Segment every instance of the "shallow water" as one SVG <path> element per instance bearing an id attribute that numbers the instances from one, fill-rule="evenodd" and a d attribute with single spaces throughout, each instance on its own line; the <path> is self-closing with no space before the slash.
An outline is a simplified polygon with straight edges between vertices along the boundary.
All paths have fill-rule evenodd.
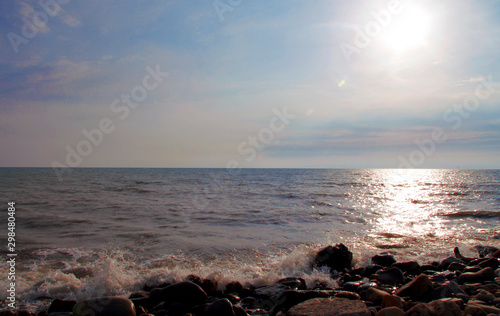
<path id="1" fill-rule="evenodd" d="M 106 294 L 124 294 L 149 284 L 174 278 L 181 279 L 191 273 L 218 278 L 222 284 L 233 279 L 260 284 L 268 283 L 285 276 L 302 276 L 311 284 L 317 279 L 328 279 L 326 273 L 309 269 L 312 255 L 319 247 L 339 242 L 347 244 L 354 253 L 357 264 L 367 263 L 371 255 L 383 251 L 394 253 L 400 259 L 414 259 L 424 262 L 450 254 L 453 247 L 460 246 L 463 253 L 475 254 L 472 247 L 479 244 L 500 246 L 497 238 L 500 209 L 500 170 L 398 170 L 376 169 L 348 170 L 300 169 L 244 169 L 236 176 L 223 169 L 75 169 L 60 182 L 50 168 L 2 168 L 0 186 L 5 210 L 9 201 L 16 202 L 17 293 L 21 301 L 29 303 L 40 297 L 82 298 Z M 0 277 L 0 297 L 5 297 L 7 282 L 6 277 Z M 7 245 L 6 232 L 0 238 L 1 245 Z M 4 261 L 0 273 L 6 276 L 7 266 Z M 5 215 L 1 223 L 8 222 Z"/>

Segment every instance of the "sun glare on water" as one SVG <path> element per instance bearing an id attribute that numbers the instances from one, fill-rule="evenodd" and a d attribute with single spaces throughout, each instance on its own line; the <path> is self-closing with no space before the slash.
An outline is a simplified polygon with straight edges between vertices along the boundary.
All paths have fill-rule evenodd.
<path id="1" fill-rule="evenodd" d="M 402 52 L 410 50 L 425 44 L 430 30 L 430 15 L 422 8 L 414 6 L 406 6 L 400 15 L 396 16 L 392 22 L 382 35 L 383 41 L 392 49 L 397 52 Z"/>

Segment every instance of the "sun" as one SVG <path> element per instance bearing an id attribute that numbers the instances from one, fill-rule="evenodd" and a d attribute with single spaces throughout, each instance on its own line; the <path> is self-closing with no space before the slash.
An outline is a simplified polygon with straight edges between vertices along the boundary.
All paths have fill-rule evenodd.
<path id="1" fill-rule="evenodd" d="M 403 52 L 414 49 L 423 45 L 425 45 L 430 29 L 430 15 L 422 8 L 415 6 L 407 6 L 391 23 L 383 33 L 382 38 L 388 47 L 397 52 Z"/>

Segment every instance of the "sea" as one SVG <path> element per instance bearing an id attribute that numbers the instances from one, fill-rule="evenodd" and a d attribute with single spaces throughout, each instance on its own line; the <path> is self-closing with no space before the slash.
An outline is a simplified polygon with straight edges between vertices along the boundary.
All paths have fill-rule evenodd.
<path id="1" fill-rule="evenodd" d="M 221 289 L 232 280 L 257 286 L 271 284 L 280 278 L 294 276 L 304 278 L 309 288 L 322 281 L 335 288 L 336 282 L 325 269 L 313 269 L 311 265 L 315 253 L 324 246 L 343 243 L 353 252 L 355 266 L 367 265 L 374 254 L 390 252 L 400 261 L 415 260 L 423 264 L 452 255 L 454 247 L 459 247 L 463 255 L 477 256 L 477 246 L 500 246 L 500 170 L 384 169 L 238 169 L 120 168 L 73 168 L 60 179 L 52 168 L 0 168 L 0 243 L 1 249 L 0 282 L 0 298 L 5 304 L 10 286 L 9 274 L 12 270 L 8 260 L 15 254 L 15 291 L 17 307 L 36 309 L 56 298 L 76 300 L 107 295 L 127 295 L 144 287 L 183 280 L 192 274 L 216 280 Z M 15 202 L 15 248 L 8 250 L 8 202 Z"/>

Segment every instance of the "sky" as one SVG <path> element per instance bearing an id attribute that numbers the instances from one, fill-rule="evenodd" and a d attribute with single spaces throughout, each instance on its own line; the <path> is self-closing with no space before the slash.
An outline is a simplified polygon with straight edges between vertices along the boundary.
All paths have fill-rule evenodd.
<path id="1" fill-rule="evenodd" d="M 228 0 L 158 1 L 134 0 L 126 1 L 15 0 L 0 2 L 0 167 L 176 167 L 265 168 L 500 168 L 500 1 L 368 1 L 334 0 L 300 1 Z"/>

